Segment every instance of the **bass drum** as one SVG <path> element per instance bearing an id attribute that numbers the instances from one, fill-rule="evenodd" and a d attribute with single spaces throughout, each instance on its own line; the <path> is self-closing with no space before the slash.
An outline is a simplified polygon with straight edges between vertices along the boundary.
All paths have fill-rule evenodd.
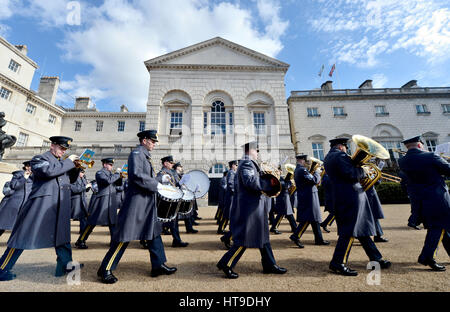
<path id="1" fill-rule="evenodd" d="M 178 214 L 183 216 L 186 215 L 187 215 L 192 212 L 194 200 L 194 193 L 188 190 L 183 190 L 183 194 L 184 193 L 179 207 Z"/>
<path id="2" fill-rule="evenodd" d="M 201 198 L 206 195 L 208 191 L 210 186 L 210 182 L 209 178 L 206 173 L 200 170 L 192 170 L 185 174 L 185 175 L 189 176 L 184 185 L 187 189 L 193 193 L 195 198 Z"/>
<path id="3" fill-rule="evenodd" d="M 158 221 L 163 222 L 168 222 L 174 219 L 177 215 L 179 207 L 180 200 L 181 200 L 184 194 L 180 189 L 175 187 L 171 185 L 163 185 L 163 187 L 158 191 L 157 196 L 157 217 Z"/>

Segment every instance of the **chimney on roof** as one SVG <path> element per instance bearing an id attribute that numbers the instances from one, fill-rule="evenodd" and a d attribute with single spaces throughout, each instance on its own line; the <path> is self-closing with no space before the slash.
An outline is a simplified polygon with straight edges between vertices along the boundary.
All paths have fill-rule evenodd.
<path id="1" fill-rule="evenodd" d="M 412 80 L 408 82 L 401 87 L 402 89 L 413 88 L 418 87 L 417 84 L 417 80 Z"/>
<path id="2" fill-rule="evenodd" d="M 120 110 L 120 112 L 128 112 L 128 109 L 125 105 L 121 105 Z"/>
<path id="3" fill-rule="evenodd" d="M 47 101 L 51 104 L 54 105 L 56 100 L 56 96 L 60 82 L 59 77 L 50 77 L 45 76 L 41 77 L 40 82 L 38 89 L 38 96 L 39 96 Z"/>
<path id="4" fill-rule="evenodd" d="M 92 105 L 90 97 L 77 97 L 75 101 L 75 110 L 88 110 L 92 108 Z"/>
<path id="5" fill-rule="evenodd" d="M 333 89 L 332 85 L 332 81 L 328 81 L 324 82 L 321 86 L 321 90 L 331 90 Z"/>
<path id="6" fill-rule="evenodd" d="M 371 89 L 373 88 L 372 84 L 372 80 L 366 80 L 357 88 L 362 89 Z"/>
<path id="7" fill-rule="evenodd" d="M 27 52 L 28 50 L 26 45 L 15 45 L 15 46 L 20 52 L 26 56 L 27 54 Z"/>

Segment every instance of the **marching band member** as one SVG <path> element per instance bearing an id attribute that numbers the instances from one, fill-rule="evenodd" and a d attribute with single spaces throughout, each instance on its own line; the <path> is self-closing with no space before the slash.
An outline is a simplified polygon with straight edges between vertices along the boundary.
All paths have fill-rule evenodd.
<path id="1" fill-rule="evenodd" d="M 329 213 L 327 217 L 321 224 L 322 229 L 327 233 L 329 233 L 330 232 L 328 228 L 329 225 L 330 227 L 335 219 L 333 203 L 332 189 L 331 182 L 326 171 L 322 178 L 321 184 L 324 190 L 324 200 L 325 210 Z"/>
<path id="2" fill-rule="evenodd" d="M 450 164 L 434 153 L 423 151 L 424 146 L 420 136 L 402 141 L 408 150 L 405 156 L 398 160 L 400 168 L 407 178 L 407 187 L 411 202 L 411 204 L 427 231 L 424 246 L 418 260 L 420 264 L 431 267 L 432 271 L 445 271 L 445 266 L 438 264 L 435 259 L 439 243 L 442 243 L 448 255 L 450 256 L 450 195 L 443 176 L 450 176 Z"/>
<path id="3" fill-rule="evenodd" d="M 97 273 L 103 283 L 110 284 L 117 282 L 117 278 L 113 275 L 112 271 L 116 268 L 122 256 L 130 241 L 135 240 L 146 241 L 150 255 L 152 267 L 151 276 L 156 277 L 163 274 L 169 275 L 175 272 L 176 268 L 172 268 L 165 265 L 166 259 L 163 243 L 161 239 L 161 224 L 157 219 L 156 193 L 162 186 L 156 178 L 151 160 L 150 153 L 158 141 L 156 130 L 147 130 L 137 133 L 138 138 L 139 136 L 140 145 L 130 153 L 128 160 L 128 188 L 122 208 L 119 212 L 117 228 L 114 233 L 113 242 L 102 263 Z"/>
<path id="4" fill-rule="evenodd" d="M 282 189 L 279 195 L 276 199 L 275 206 L 274 210 L 277 216 L 274 222 L 271 227 L 270 232 L 277 234 L 282 234 L 278 229 L 280 223 L 282 219 L 286 216 L 290 224 L 293 233 L 297 227 L 297 223 L 296 223 L 293 210 L 291 204 L 289 192 L 289 189 L 292 185 L 291 177 L 292 175 L 289 171 L 285 178 L 280 177 L 280 181 Z M 281 168 L 278 169 L 281 171 Z"/>
<path id="5" fill-rule="evenodd" d="M 218 207 L 215 216 L 215 220 L 217 220 L 216 224 L 219 224 L 220 221 L 222 216 L 224 203 L 224 198 L 226 190 L 227 185 L 226 182 L 226 177 L 228 173 L 228 170 L 227 170 L 223 172 L 223 176 L 220 181 L 218 195 Z"/>
<path id="6" fill-rule="evenodd" d="M 324 167 L 331 181 L 332 187 L 333 200 L 339 238 L 329 268 L 336 273 L 347 276 L 357 276 L 357 271 L 353 270 L 346 266 L 349 254 L 355 237 L 359 240 L 370 260 L 378 262 L 382 269 L 390 267 L 392 263 L 383 259 L 381 254 L 370 237 L 375 235 L 375 228 L 366 193 L 359 182 L 365 175 L 364 169 L 356 167 L 352 162 L 351 158 L 347 153 L 347 143 L 348 139 L 342 138 L 329 140 L 331 148 L 324 161 Z"/>
<path id="7" fill-rule="evenodd" d="M 76 248 L 81 249 L 88 249 L 86 242 L 96 225 L 107 226 L 109 227 L 110 235 L 112 240 L 115 225 L 117 224 L 117 207 L 118 209 L 116 198 L 116 185 L 121 183 L 122 180 L 119 172 L 113 173 L 112 172 L 114 162 L 114 158 L 106 158 L 101 160 L 102 162 L 103 168 L 96 173 L 96 179 L 99 190 L 95 197 L 91 198 L 92 203 L 87 221 L 87 225 L 75 244 Z"/>
<path id="8" fill-rule="evenodd" d="M 70 182 L 68 172 L 75 167 L 74 163 L 79 157 L 71 154 L 66 160 L 60 160 L 73 140 L 68 137 L 54 136 L 50 138 L 51 143 L 49 151 L 41 155 L 34 156 L 31 161 L 31 168 L 33 175 L 33 183 L 30 195 L 20 211 L 7 244 L 8 247 L 0 260 L 0 281 L 11 280 L 16 277 L 11 270 L 24 249 L 37 249 L 54 247 L 57 255 L 57 264 L 55 276 L 62 276 L 75 268 L 68 268 L 68 264 L 72 262 L 72 253 L 70 243 L 70 216 L 71 212 L 70 197 Z"/>
<path id="9" fill-rule="evenodd" d="M 234 192 L 234 179 L 237 169 L 238 164 L 236 160 L 234 160 L 229 162 L 229 168 L 226 178 L 226 188 L 224 198 L 224 205 L 223 210 L 222 217 L 219 223 L 219 228 L 218 226 L 217 234 L 224 234 L 225 228 L 227 227 L 230 217 L 230 210 L 233 202 Z"/>
<path id="10" fill-rule="evenodd" d="M 6 181 L 3 187 L 2 193 L 3 191 L 4 196 L 0 202 L 0 214 L 1 214 L 9 199 L 13 194 L 15 192 L 8 186 L 10 185 L 10 181 Z M 2 229 L 1 231 L 0 229 L 0 236 L 6 231 Z"/>
<path id="11" fill-rule="evenodd" d="M 366 194 L 368 198 L 370 207 L 374 220 L 375 228 L 376 232 L 374 238 L 374 242 L 388 242 L 388 239 L 382 237 L 383 233 L 384 235 L 381 225 L 379 221 L 379 219 L 384 219 L 384 215 L 380 201 L 378 195 L 376 191 L 375 186 L 373 186 L 366 190 Z M 374 184 L 379 184 L 382 182 L 379 180 Z"/>
<path id="12" fill-rule="evenodd" d="M 162 158 L 161 157 L 162 167 L 156 178 L 162 184 L 173 184 L 173 186 L 180 187 L 175 177 L 174 171 L 172 170 L 174 165 L 173 157 L 170 155 Z M 179 229 L 178 217 L 175 217 L 174 220 L 168 222 L 169 227 L 173 238 L 172 247 L 187 247 L 189 243 L 183 242 L 180 236 Z"/>
<path id="13" fill-rule="evenodd" d="M 193 234 L 198 233 L 198 230 L 194 229 L 193 227 L 194 219 L 193 214 L 193 210 L 188 214 L 184 215 L 180 215 L 180 214 L 177 216 L 178 220 L 184 220 L 185 225 L 186 229 L 186 233 L 190 233 Z M 180 181 L 183 175 L 183 167 L 180 162 L 176 162 L 173 167 L 174 177 L 177 184 L 179 184 Z"/>
<path id="14" fill-rule="evenodd" d="M 12 230 L 21 207 L 25 204 L 32 189 L 33 181 L 33 177 L 31 169 L 31 161 L 27 161 L 22 163 L 24 164 L 23 170 L 20 170 L 12 172 L 13 177 L 9 183 L 9 187 L 11 191 L 11 196 L 9 196 L 3 205 L 0 205 L 0 237 L 4 232 L 6 230 Z"/>
<path id="15" fill-rule="evenodd" d="M 256 162 L 258 155 L 257 141 L 247 143 L 243 146 L 245 154 L 243 158 L 240 162 L 236 174 L 235 195 L 230 222 L 230 229 L 233 235 L 233 245 L 229 251 L 227 251 L 217 264 L 217 267 L 224 272 L 226 277 L 231 279 L 238 278 L 238 274 L 232 270 L 243 254 L 246 248 L 259 248 L 261 253 L 263 269 L 264 273 L 284 274 L 287 270 L 276 265 L 269 239 L 268 216 L 268 211 L 264 207 L 261 197 L 261 191 L 271 187 L 260 183 L 260 170 L 259 166 Z"/>
<path id="16" fill-rule="evenodd" d="M 80 229 L 79 234 L 81 234 L 85 228 L 87 224 L 88 210 L 86 193 L 92 186 L 92 184 L 87 182 L 85 176 L 85 172 L 82 168 L 79 172 L 79 176 L 75 182 L 71 184 L 70 189 L 71 187 L 71 220 L 79 220 L 80 224 Z"/>
<path id="17" fill-rule="evenodd" d="M 297 165 L 294 173 L 294 177 L 296 185 L 298 200 L 297 220 L 299 223 L 296 229 L 290 238 L 299 248 L 305 248 L 299 241 L 309 225 L 312 227 L 315 239 L 315 245 L 329 245 L 329 241 L 324 240 L 320 229 L 321 217 L 320 203 L 319 201 L 317 185 L 320 181 L 321 172 L 319 168 L 312 174 L 307 170 L 305 166 L 307 159 L 307 155 L 296 155 Z"/>

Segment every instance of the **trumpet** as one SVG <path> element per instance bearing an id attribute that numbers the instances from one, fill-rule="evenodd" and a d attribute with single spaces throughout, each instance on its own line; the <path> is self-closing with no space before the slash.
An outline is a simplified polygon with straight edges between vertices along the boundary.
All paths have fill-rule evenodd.
<path id="1" fill-rule="evenodd" d="M 74 162 L 75 167 L 78 168 L 85 170 L 86 168 L 83 164 L 87 166 L 88 168 L 92 168 L 95 162 L 96 161 L 92 160 L 88 162 L 84 160 L 80 159 L 76 159 Z M 64 160 L 68 158 L 71 155 L 64 155 L 62 159 Z"/>
<path id="2" fill-rule="evenodd" d="M 381 177 L 382 179 L 397 183 L 401 183 L 401 178 L 397 176 L 388 174 L 386 173 L 381 172 Z"/>

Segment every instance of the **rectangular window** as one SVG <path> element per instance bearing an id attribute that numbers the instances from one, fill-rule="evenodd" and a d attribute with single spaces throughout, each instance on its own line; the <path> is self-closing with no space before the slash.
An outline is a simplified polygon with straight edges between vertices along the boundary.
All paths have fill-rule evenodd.
<path id="1" fill-rule="evenodd" d="M 103 121 L 101 120 L 97 120 L 96 123 L 96 131 L 98 132 L 102 132 L 103 128 Z"/>
<path id="2" fill-rule="evenodd" d="M 206 134 L 207 134 L 208 118 L 208 114 L 209 113 L 205 112 L 203 114 L 203 133 Z"/>
<path id="3" fill-rule="evenodd" d="M 55 124 L 56 120 L 56 116 L 55 116 L 51 114 L 49 114 L 49 117 L 48 122 L 52 124 Z"/>
<path id="4" fill-rule="evenodd" d="M 427 148 L 429 152 L 435 152 L 437 143 L 437 141 L 432 139 L 427 139 L 426 142 Z"/>
<path id="5" fill-rule="evenodd" d="M 118 121 L 118 132 L 124 132 L 125 130 L 125 121 Z"/>
<path id="6" fill-rule="evenodd" d="M 324 158 L 324 153 L 323 144 L 321 143 L 312 143 L 313 154 L 313 158 L 314 157 L 318 159 L 323 160 Z"/>
<path id="7" fill-rule="evenodd" d="M 333 107 L 334 116 L 347 116 L 347 115 L 344 111 L 344 107 Z"/>
<path id="8" fill-rule="evenodd" d="M 42 147 L 50 147 L 51 143 L 52 142 L 48 141 L 44 140 L 42 144 Z"/>
<path id="9" fill-rule="evenodd" d="M 75 127 L 74 131 L 81 131 L 82 122 L 80 121 L 75 121 Z"/>
<path id="10" fill-rule="evenodd" d="M 34 114 L 35 110 L 36 110 L 36 106 L 32 105 L 33 104 L 28 104 L 26 108 L 26 112 L 31 113 L 29 114 Z"/>
<path id="11" fill-rule="evenodd" d="M 15 72 L 19 72 L 18 71 L 21 65 L 13 60 L 11 59 L 8 67 L 11 71 Z"/>
<path id="12" fill-rule="evenodd" d="M 16 146 L 21 147 L 26 146 L 29 135 L 24 133 L 20 132 L 17 140 Z"/>
<path id="13" fill-rule="evenodd" d="M 262 112 L 254 112 L 253 115 L 253 119 L 255 131 L 256 136 L 257 135 L 265 135 L 266 131 L 265 130 L 265 114 Z"/>
<path id="14" fill-rule="evenodd" d="M 145 130 L 145 121 L 139 121 L 139 132 L 140 132 Z"/>
<path id="15" fill-rule="evenodd" d="M 442 104 L 443 113 L 450 113 L 450 104 Z"/>
<path id="16" fill-rule="evenodd" d="M 416 110 L 417 114 L 429 114 L 430 112 L 428 110 L 426 105 L 424 104 L 420 104 L 422 105 L 416 105 Z"/>
<path id="17" fill-rule="evenodd" d="M 376 115 L 377 116 L 384 116 L 389 115 L 389 114 L 386 109 L 386 106 L 382 105 L 376 106 L 375 105 Z"/>
<path id="18" fill-rule="evenodd" d="M 183 115 L 182 117 L 182 112 L 171 112 L 170 123 L 170 129 L 181 129 L 182 127 L 182 121 Z"/>
<path id="19" fill-rule="evenodd" d="M 11 93 L 11 91 L 2 87 L 0 90 L 0 97 L 5 99 L 8 100 L 9 100 Z"/>
<path id="20" fill-rule="evenodd" d="M 318 113 L 318 108 L 314 107 L 308 107 L 307 110 L 307 116 L 310 117 L 319 117 L 320 115 Z"/>
<path id="21" fill-rule="evenodd" d="M 233 112 L 229 112 L 229 134 L 232 134 L 233 132 L 234 119 Z"/>

